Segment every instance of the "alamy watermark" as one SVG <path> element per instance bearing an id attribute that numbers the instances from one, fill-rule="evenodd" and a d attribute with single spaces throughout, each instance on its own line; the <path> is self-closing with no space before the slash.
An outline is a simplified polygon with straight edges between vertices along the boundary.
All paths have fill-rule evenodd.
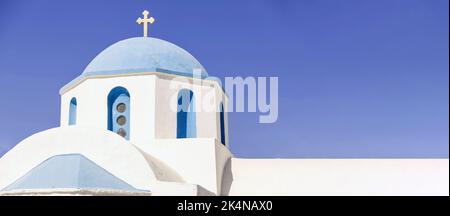
<path id="1" fill-rule="evenodd" d="M 259 118 L 259 123 L 275 123 L 278 118 L 278 77 L 224 77 L 224 86 L 219 78 L 202 76 L 201 70 L 194 70 L 193 79 L 181 76 L 178 76 L 170 80 L 170 87 L 173 91 L 170 101 L 177 101 L 177 103 L 171 103 L 171 109 L 174 111 L 191 112 L 189 111 L 200 112 L 219 112 L 224 110 L 227 112 L 240 112 L 260 113 Z M 217 92 L 217 88 L 207 87 L 213 85 L 215 81 L 224 90 L 225 94 L 224 96 L 221 92 Z M 217 95 L 223 95 L 219 100 L 219 104 L 217 100 Z"/>

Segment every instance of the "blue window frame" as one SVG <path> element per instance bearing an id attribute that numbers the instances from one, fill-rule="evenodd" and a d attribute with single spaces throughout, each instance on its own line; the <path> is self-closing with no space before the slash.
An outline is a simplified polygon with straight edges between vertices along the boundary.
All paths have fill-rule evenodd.
<path id="1" fill-rule="evenodd" d="M 222 102 L 220 105 L 220 124 L 221 138 L 221 142 L 224 146 L 226 144 L 225 131 L 225 121 L 224 106 Z"/>
<path id="2" fill-rule="evenodd" d="M 196 119 L 195 104 L 195 100 L 194 95 L 192 91 L 188 89 L 183 89 L 179 91 L 177 103 L 178 103 L 177 118 L 177 138 L 194 138 L 197 136 L 196 131 Z"/>
<path id="3" fill-rule="evenodd" d="M 110 92 L 108 96 L 108 130 L 116 133 L 128 140 L 130 136 L 130 95 L 127 89 L 123 87 L 114 87 Z"/>
<path id="4" fill-rule="evenodd" d="M 75 125 L 77 120 L 77 101 L 75 97 L 73 97 L 70 102 L 69 107 L 69 122 L 68 120 L 69 125 Z"/>

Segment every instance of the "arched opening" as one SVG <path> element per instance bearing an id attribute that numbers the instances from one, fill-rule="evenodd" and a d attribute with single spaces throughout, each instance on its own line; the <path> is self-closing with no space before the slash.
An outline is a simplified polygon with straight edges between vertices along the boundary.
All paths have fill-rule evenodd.
<path id="1" fill-rule="evenodd" d="M 226 145 L 225 130 L 225 116 L 224 112 L 225 112 L 223 103 L 221 103 L 220 106 L 220 125 L 221 139 L 221 143 L 224 145 Z"/>
<path id="2" fill-rule="evenodd" d="M 130 136 L 130 95 L 127 89 L 123 87 L 116 87 L 112 89 L 108 95 L 108 130 L 116 133 L 128 140 Z"/>
<path id="3" fill-rule="evenodd" d="M 178 103 L 177 118 L 177 138 L 196 138 L 196 121 L 195 104 L 195 100 L 194 95 L 192 91 L 188 89 L 183 89 L 179 91 L 177 103 Z"/>
<path id="4" fill-rule="evenodd" d="M 69 107 L 69 119 L 68 124 L 70 125 L 74 125 L 76 124 L 77 116 L 77 101 L 75 97 L 73 97 L 70 102 Z"/>

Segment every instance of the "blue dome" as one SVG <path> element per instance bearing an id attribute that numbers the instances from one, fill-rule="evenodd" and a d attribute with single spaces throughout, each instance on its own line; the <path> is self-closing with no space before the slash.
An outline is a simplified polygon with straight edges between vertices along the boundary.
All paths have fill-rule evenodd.
<path id="1" fill-rule="evenodd" d="M 160 72 L 188 76 L 193 76 L 193 70 L 200 71 L 202 78 L 209 76 L 203 66 L 189 53 L 185 50 L 169 42 L 157 38 L 141 37 L 136 37 L 120 41 L 110 46 L 104 50 L 93 59 L 85 69 L 82 76 L 98 75 L 121 74 L 141 72 Z"/>

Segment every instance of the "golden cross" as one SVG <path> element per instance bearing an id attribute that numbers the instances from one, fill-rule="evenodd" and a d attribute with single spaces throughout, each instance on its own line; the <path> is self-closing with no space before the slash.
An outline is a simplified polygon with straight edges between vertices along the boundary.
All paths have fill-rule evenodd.
<path id="1" fill-rule="evenodd" d="M 149 23 L 151 24 L 155 22 L 155 19 L 152 17 L 148 18 L 149 12 L 146 10 L 144 10 L 142 14 L 143 14 L 144 18 L 143 19 L 139 17 L 136 22 L 139 24 L 143 24 L 144 28 L 143 33 L 145 38 L 146 37 L 147 37 L 148 22 Z"/>

